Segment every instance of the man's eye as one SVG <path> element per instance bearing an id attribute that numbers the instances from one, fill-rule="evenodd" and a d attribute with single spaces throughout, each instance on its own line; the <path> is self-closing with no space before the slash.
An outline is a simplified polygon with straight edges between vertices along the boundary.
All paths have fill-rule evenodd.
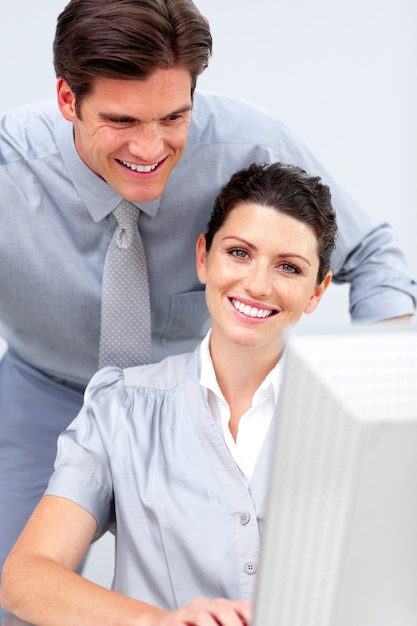
<path id="1" fill-rule="evenodd" d="M 113 124 L 116 125 L 127 125 L 132 123 L 134 121 L 130 118 L 125 117 L 122 117 L 118 118 L 109 118 L 108 121 Z"/>
<path id="2" fill-rule="evenodd" d="M 182 114 L 172 114 L 165 118 L 164 121 L 169 124 L 177 123 L 181 123 L 184 119 L 184 115 Z"/>

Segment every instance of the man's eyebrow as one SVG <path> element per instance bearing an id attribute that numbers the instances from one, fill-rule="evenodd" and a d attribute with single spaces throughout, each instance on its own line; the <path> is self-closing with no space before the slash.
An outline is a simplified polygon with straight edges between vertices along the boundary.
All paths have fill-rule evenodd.
<path id="1" fill-rule="evenodd" d="M 99 111 L 98 115 L 101 119 L 122 120 L 127 120 L 131 121 L 140 122 L 141 120 L 134 116 L 127 113 L 119 113 L 113 112 Z M 173 116 L 192 111 L 192 104 L 188 104 L 174 111 L 168 113 L 159 119 L 166 119 Z"/>
<path id="2" fill-rule="evenodd" d="M 175 115 L 181 114 L 186 112 L 190 112 L 192 109 L 192 104 L 190 103 L 179 109 L 170 113 L 164 117 L 169 117 Z"/>
<path id="3" fill-rule="evenodd" d="M 121 120 L 119 119 L 133 120 L 137 119 L 132 116 L 127 114 L 111 112 L 99 111 L 97 115 L 98 115 L 99 118 L 104 119 Z"/>

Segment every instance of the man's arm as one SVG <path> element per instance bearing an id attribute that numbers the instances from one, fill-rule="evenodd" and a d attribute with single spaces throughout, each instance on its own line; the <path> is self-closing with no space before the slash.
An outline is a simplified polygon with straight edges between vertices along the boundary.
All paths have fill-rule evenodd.
<path id="1" fill-rule="evenodd" d="M 410 278 L 405 257 L 396 243 L 391 227 L 387 224 L 382 223 L 369 231 L 360 242 L 347 256 L 340 268 L 336 270 L 333 279 L 335 283 L 350 283 L 350 314 L 354 322 L 376 322 L 393 319 L 409 319 L 414 314 L 417 300 L 417 283 Z M 345 236 L 348 227 L 340 236 Z"/>

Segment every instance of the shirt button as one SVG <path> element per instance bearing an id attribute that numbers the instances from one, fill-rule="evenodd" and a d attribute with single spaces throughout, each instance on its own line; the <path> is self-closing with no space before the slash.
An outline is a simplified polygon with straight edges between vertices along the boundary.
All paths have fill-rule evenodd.
<path id="1" fill-rule="evenodd" d="M 242 512 L 240 515 L 240 522 L 242 525 L 246 525 L 249 522 L 250 518 L 250 514 L 247 512 Z"/>
<path id="2" fill-rule="evenodd" d="M 257 564 L 254 562 L 247 562 L 245 566 L 245 571 L 246 573 L 251 575 L 256 573 L 257 569 Z"/>

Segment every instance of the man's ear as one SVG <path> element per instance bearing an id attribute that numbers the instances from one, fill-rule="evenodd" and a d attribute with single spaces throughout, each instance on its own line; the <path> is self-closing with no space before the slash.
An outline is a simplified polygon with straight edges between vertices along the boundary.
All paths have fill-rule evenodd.
<path id="1" fill-rule="evenodd" d="M 58 105 L 61 112 L 64 118 L 68 121 L 73 122 L 77 120 L 78 118 L 76 110 L 76 99 L 74 94 L 67 82 L 63 77 L 59 77 L 57 81 L 56 88 Z"/>
<path id="2" fill-rule="evenodd" d="M 309 314 L 313 312 L 317 307 L 321 299 L 331 282 L 332 278 L 332 273 L 329 271 L 326 275 L 323 281 L 318 285 L 316 285 L 315 289 L 308 302 L 304 310 L 304 313 Z"/>
<path id="3" fill-rule="evenodd" d="M 199 279 L 202 284 L 206 284 L 207 274 L 207 260 L 206 241 L 204 233 L 199 235 L 196 245 L 196 265 L 197 275 Z"/>

